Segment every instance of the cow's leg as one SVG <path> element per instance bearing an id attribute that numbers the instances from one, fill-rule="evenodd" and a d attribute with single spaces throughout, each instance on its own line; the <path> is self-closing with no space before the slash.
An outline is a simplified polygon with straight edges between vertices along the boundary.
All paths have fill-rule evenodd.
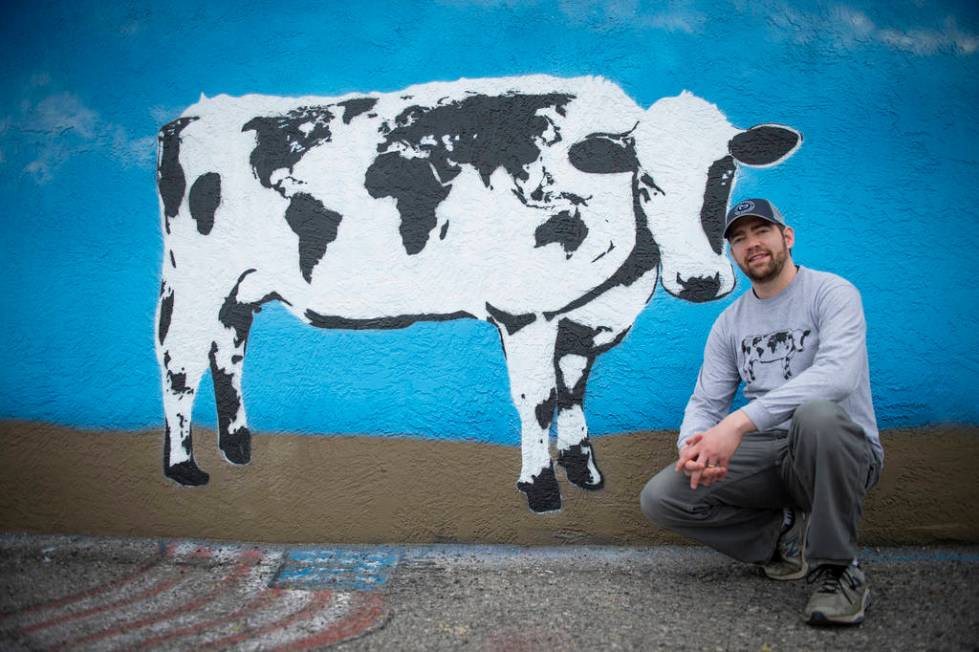
<path id="1" fill-rule="evenodd" d="M 183 305 L 187 302 L 187 296 L 175 296 L 173 289 L 164 280 L 158 312 L 158 344 L 157 349 L 161 372 L 165 421 L 165 435 L 163 457 L 164 474 L 180 484 L 194 486 L 206 484 L 210 477 L 196 465 L 193 457 L 191 419 L 193 403 L 198 385 L 206 367 L 207 343 L 201 337 L 201 327 L 194 318 L 194 314 Z"/>
<path id="2" fill-rule="evenodd" d="M 541 318 L 511 333 L 505 326 L 499 326 L 507 362 L 511 396 L 520 418 L 522 465 L 517 487 L 526 494 L 530 509 L 536 512 L 560 510 L 561 498 L 549 452 L 548 439 L 556 402 L 556 393 L 553 357 L 554 353 L 555 327 Z"/>
<path id="3" fill-rule="evenodd" d="M 586 383 L 597 353 L 595 341 L 597 337 L 604 336 L 608 339 L 615 339 L 606 331 L 601 332 L 566 319 L 559 324 L 554 362 L 557 384 L 557 436 L 558 464 L 565 469 L 569 482 L 587 490 L 598 490 L 604 486 L 604 479 L 597 465 L 594 449 L 588 435 L 588 429 L 583 409 L 583 405 Z"/>
<path id="4" fill-rule="evenodd" d="M 228 295 L 224 297 L 215 316 L 220 326 L 210 346 L 209 355 L 218 420 L 219 446 L 226 459 L 233 464 L 247 464 L 251 458 L 251 434 L 248 427 L 243 403 L 241 381 L 247 342 L 254 315 L 260 311 L 263 303 L 272 300 L 283 300 L 276 292 L 264 292 L 260 274 L 255 274 L 255 269 L 250 269 L 241 274 Z"/>
<path id="5" fill-rule="evenodd" d="M 239 338 L 234 330 L 226 330 L 212 342 L 209 354 L 211 373 L 214 389 L 218 423 L 218 437 L 219 447 L 227 460 L 234 464 L 247 464 L 251 458 L 251 434 L 247 424 L 242 398 L 241 379 L 248 332 L 247 326 Z"/>

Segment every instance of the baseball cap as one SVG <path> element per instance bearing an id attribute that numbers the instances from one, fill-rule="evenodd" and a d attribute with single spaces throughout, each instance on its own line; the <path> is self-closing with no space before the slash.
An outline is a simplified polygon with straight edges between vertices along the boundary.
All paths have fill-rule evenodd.
<path id="1" fill-rule="evenodd" d="M 754 216 L 778 225 L 785 226 L 785 221 L 778 209 L 772 203 L 765 199 L 761 198 L 751 198 L 742 200 L 733 206 L 727 214 L 723 235 L 726 239 L 730 229 L 734 222 L 742 217 L 749 216 Z"/>

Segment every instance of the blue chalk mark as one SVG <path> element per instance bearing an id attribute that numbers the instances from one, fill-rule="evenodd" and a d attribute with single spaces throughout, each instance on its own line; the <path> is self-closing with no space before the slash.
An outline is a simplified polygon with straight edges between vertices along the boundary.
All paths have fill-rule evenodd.
<path id="1" fill-rule="evenodd" d="M 385 550 L 377 551 L 342 549 L 289 550 L 271 586 L 277 588 L 312 590 L 334 590 L 373 591 L 385 584 L 399 560 L 399 553 Z"/>

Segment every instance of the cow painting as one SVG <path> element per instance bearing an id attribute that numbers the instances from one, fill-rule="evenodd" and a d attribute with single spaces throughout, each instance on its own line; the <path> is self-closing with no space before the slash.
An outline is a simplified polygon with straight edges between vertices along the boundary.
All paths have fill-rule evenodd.
<path id="1" fill-rule="evenodd" d="M 791 362 L 794 355 L 805 350 L 805 340 L 811 331 L 807 329 L 793 329 L 755 336 L 749 336 L 743 339 L 741 349 L 742 349 L 744 376 L 750 382 L 754 382 L 756 378 L 755 365 L 779 363 L 783 378 L 787 380 L 792 377 Z"/>
<path id="2" fill-rule="evenodd" d="M 257 96 L 203 98 L 159 132 L 158 181 L 165 249 L 156 334 L 165 409 L 164 473 L 182 485 L 204 485 L 209 476 L 194 463 L 191 436 L 191 408 L 202 373 L 210 366 L 217 403 L 220 449 L 231 464 L 250 462 L 250 436 L 242 400 L 242 367 L 252 318 L 264 303 L 278 300 L 302 322 L 334 329 L 400 329 L 418 321 L 481 319 L 498 328 L 508 369 L 511 396 L 520 418 L 522 463 L 517 485 L 537 513 L 559 509 L 561 498 L 547 440 L 556 417 L 558 460 L 571 483 L 590 491 L 604 486 L 582 409 L 586 383 L 596 357 L 621 342 L 659 283 L 672 295 L 693 302 L 713 300 L 733 290 L 733 269 L 724 254 L 723 219 L 738 165 L 769 166 L 787 158 L 802 142 L 795 129 L 768 124 L 745 130 L 733 127 L 715 106 L 687 92 L 643 108 L 605 79 L 528 76 L 417 85 L 399 92 L 292 98 Z"/>

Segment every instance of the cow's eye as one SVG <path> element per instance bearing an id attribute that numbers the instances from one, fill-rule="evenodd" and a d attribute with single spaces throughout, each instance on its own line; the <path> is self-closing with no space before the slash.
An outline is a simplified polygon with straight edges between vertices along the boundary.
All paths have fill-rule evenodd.
<path id="1" fill-rule="evenodd" d="M 614 173 L 631 172 L 637 169 L 638 163 L 631 143 L 615 140 L 605 137 L 592 137 L 581 141 L 573 145 L 569 151 L 569 160 L 575 168 L 588 173 Z"/>

